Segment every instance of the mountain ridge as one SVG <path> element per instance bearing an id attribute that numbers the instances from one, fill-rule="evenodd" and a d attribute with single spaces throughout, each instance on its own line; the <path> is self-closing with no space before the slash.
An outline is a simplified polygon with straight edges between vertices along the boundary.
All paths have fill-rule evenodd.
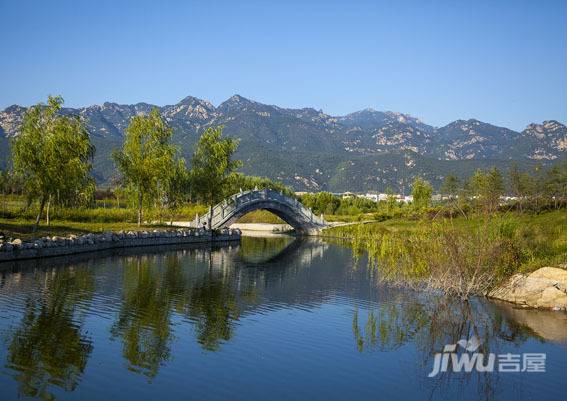
<path id="1" fill-rule="evenodd" d="M 110 102 L 78 108 L 64 108 L 61 113 L 78 115 L 83 118 L 97 151 L 94 162 L 94 175 L 98 182 L 108 183 L 115 172 L 110 159 L 110 152 L 122 143 L 124 131 L 132 117 L 156 107 L 174 131 L 173 142 L 179 146 L 183 156 L 189 157 L 201 132 L 209 126 L 223 125 L 225 134 L 240 139 L 237 156 L 245 161 L 244 172 L 280 180 L 298 190 L 383 190 L 387 186 L 400 190 L 416 175 L 426 177 L 437 186 L 448 172 L 456 172 L 459 176 L 470 172 L 470 166 L 496 165 L 505 168 L 515 161 L 527 168 L 538 163 L 547 165 L 564 159 L 567 152 L 567 127 L 557 120 L 547 120 L 540 123 L 531 123 L 522 132 L 472 119 L 458 119 L 442 127 L 431 126 L 411 115 L 390 111 L 380 111 L 368 108 L 341 116 L 333 116 L 311 107 L 287 108 L 261 103 L 236 94 L 215 107 L 210 101 L 188 96 L 173 105 L 158 106 L 143 102 L 129 105 Z M 0 165 L 7 165 L 8 138 L 17 135 L 26 107 L 12 105 L 0 112 Z"/>

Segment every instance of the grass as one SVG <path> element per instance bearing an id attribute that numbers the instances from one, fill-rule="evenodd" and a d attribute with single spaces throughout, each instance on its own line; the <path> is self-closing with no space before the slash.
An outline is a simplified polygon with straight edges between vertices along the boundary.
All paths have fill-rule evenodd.
<path id="1" fill-rule="evenodd" d="M 285 224 L 285 222 L 277 216 L 266 210 L 257 210 L 247 214 L 240 218 L 237 222 L 240 223 L 256 223 L 277 224 Z"/>
<path id="2" fill-rule="evenodd" d="M 33 224 L 33 220 L 25 219 L 10 219 L 0 218 L 0 231 L 4 233 L 7 237 L 24 239 L 24 240 L 46 236 L 67 236 L 71 234 L 100 233 L 107 231 L 118 231 L 122 230 L 129 231 L 135 231 L 153 229 L 167 226 L 158 224 L 152 225 L 145 225 L 138 227 L 136 223 L 120 222 L 79 222 L 60 220 L 56 220 L 52 221 L 50 226 L 41 225 L 36 232 L 32 230 Z"/>
<path id="3" fill-rule="evenodd" d="M 519 266 L 513 271 L 529 272 L 544 266 L 558 266 L 567 263 L 567 209 L 534 214 L 511 212 L 495 216 L 487 221 L 481 217 L 467 218 L 447 218 L 414 220 L 399 218 L 384 221 L 335 227 L 324 230 L 324 235 L 340 238 L 357 240 L 365 249 L 373 242 L 379 242 L 384 234 L 407 236 L 418 234 L 425 229 L 429 229 L 434 225 L 446 231 L 451 230 L 456 233 L 471 234 L 470 241 L 473 241 L 472 234 L 486 227 L 500 230 L 510 237 L 518 249 Z"/>
<path id="4" fill-rule="evenodd" d="M 45 224 L 45 214 L 38 231 L 32 231 L 38 209 L 37 203 L 26 209 L 25 198 L 21 196 L 9 195 L 0 198 L 0 231 L 9 237 L 14 238 L 28 239 L 45 236 L 60 236 L 92 232 L 150 229 L 158 227 L 165 227 L 170 220 L 177 221 L 191 221 L 197 213 L 201 215 L 207 212 L 206 206 L 189 204 L 172 211 L 168 210 L 150 209 L 144 211 L 145 220 L 159 223 L 138 227 L 136 223 L 136 210 L 122 203 L 120 208 L 115 200 L 97 201 L 97 207 L 89 208 L 74 208 L 54 207 L 51 211 L 51 223 L 48 228 Z"/>

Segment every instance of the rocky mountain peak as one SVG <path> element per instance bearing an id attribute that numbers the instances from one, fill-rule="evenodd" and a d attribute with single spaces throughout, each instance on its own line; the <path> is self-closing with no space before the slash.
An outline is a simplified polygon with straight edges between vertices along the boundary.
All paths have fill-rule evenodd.
<path id="1" fill-rule="evenodd" d="M 567 155 L 567 127 L 553 119 L 530 125 L 521 133 L 472 119 L 461 119 L 439 128 L 425 124 L 419 119 L 407 114 L 389 111 L 384 112 L 368 108 L 342 116 L 331 116 L 320 110 L 309 107 L 294 109 L 268 105 L 250 100 L 236 94 L 215 108 L 210 102 L 191 96 L 186 97 L 176 104 L 158 108 L 174 131 L 173 140 L 180 148 L 185 157 L 190 155 L 200 134 L 206 127 L 223 125 L 225 135 L 239 138 L 241 142 L 237 157 L 246 161 L 246 172 L 283 180 L 297 188 L 326 188 L 333 183 L 341 182 L 348 188 L 363 181 L 367 185 L 386 185 L 388 174 L 398 174 L 399 164 L 392 164 L 394 159 L 410 154 L 417 170 L 426 173 L 453 163 L 461 167 L 472 166 L 471 161 L 481 168 L 487 160 L 506 163 L 512 160 L 527 162 L 550 163 Z M 106 102 L 102 104 L 80 108 L 64 108 L 61 113 L 82 116 L 96 148 L 95 175 L 99 181 L 105 182 L 115 171 L 110 154 L 123 140 L 123 135 L 132 117 L 141 113 L 147 113 L 155 106 L 145 103 L 128 105 Z M 15 105 L 0 111 L 0 165 L 5 165 L 9 149 L 8 137 L 17 135 L 26 108 Z"/>
<path id="2" fill-rule="evenodd" d="M 214 105 L 210 102 L 206 100 L 201 99 L 191 96 L 187 96 L 177 103 L 177 105 L 184 105 L 193 107 L 200 106 L 210 111 L 214 111 L 215 109 Z"/>

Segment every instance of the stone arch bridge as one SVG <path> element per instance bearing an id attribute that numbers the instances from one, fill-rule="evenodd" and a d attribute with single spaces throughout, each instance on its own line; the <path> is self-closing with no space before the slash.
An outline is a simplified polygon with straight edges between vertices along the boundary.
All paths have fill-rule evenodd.
<path id="1" fill-rule="evenodd" d="M 242 192 L 233 195 L 212 208 L 211 228 L 215 229 L 227 227 L 236 222 L 239 218 L 252 211 L 260 209 L 269 211 L 279 217 L 291 226 L 297 231 L 304 234 L 312 233 L 328 226 L 327 222 L 321 217 L 315 216 L 312 211 L 297 200 L 274 190 L 265 189 Z M 205 223 L 208 223 L 211 212 L 201 216 L 197 216 L 192 223 L 193 226 L 200 227 Z"/>

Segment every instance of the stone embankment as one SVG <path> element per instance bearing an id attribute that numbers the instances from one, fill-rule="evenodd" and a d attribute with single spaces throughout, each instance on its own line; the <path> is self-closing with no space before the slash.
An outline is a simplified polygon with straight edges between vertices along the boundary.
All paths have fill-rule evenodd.
<path id="1" fill-rule="evenodd" d="M 511 302 L 524 307 L 549 309 L 554 310 L 567 310 L 567 270 L 561 268 L 547 267 L 543 267 L 527 275 L 517 274 L 508 279 L 505 283 L 489 294 L 490 297 L 501 300 Z"/>
<path id="2" fill-rule="evenodd" d="M 237 241 L 242 237 L 239 229 L 224 229 L 214 233 L 201 229 L 195 229 L 189 230 L 181 229 L 173 231 L 133 231 L 107 232 L 100 234 L 71 235 L 67 237 L 44 237 L 29 241 L 23 241 L 19 239 L 0 243 L 0 262 L 76 254 L 90 252 L 97 252 L 106 250 L 133 247 L 216 242 Z"/>

